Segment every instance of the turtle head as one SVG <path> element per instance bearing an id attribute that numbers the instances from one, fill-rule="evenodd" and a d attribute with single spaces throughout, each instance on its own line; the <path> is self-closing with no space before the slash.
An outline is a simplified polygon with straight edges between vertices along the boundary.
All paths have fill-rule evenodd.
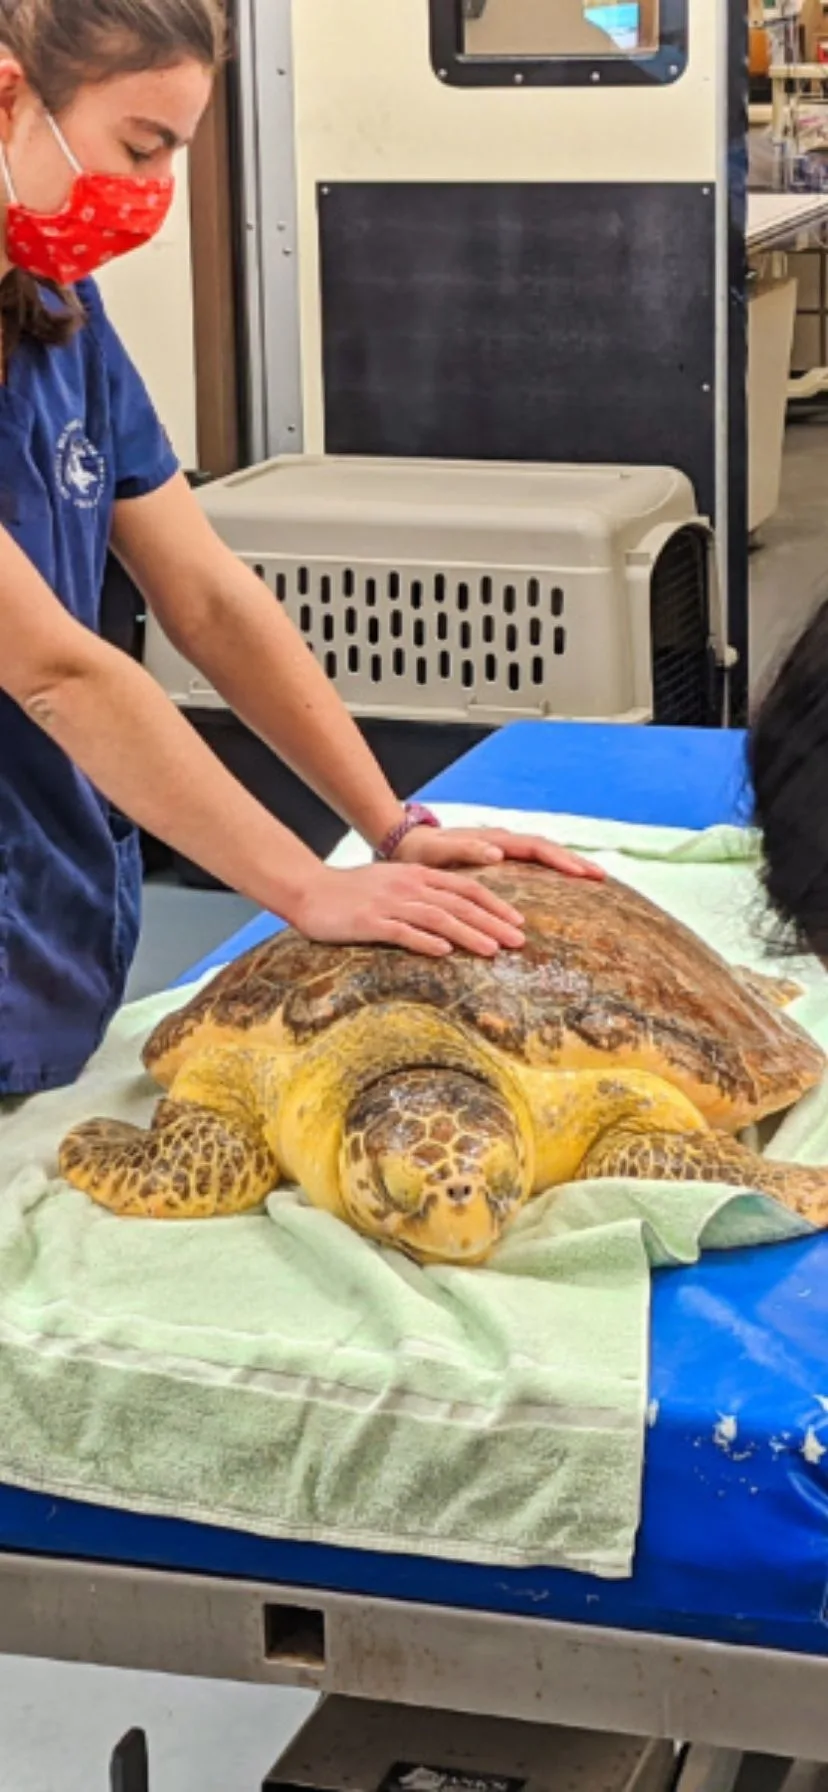
<path id="1" fill-rule="evenodd" d="M 520 1117 L 506 1093 L 466 1073 L 444 1068 L 424 1068 L 391 1073 L 371 1084 L 353 1100 L 346 1115 L 340 1159 L 340 1195 L 345 1215 L 357 1229 L 378 1241 L 393 1244 L 420 1262 L 477 1263 L 486 1260 L 509 1220 L 531 1193 L 529 1154 Z"/>

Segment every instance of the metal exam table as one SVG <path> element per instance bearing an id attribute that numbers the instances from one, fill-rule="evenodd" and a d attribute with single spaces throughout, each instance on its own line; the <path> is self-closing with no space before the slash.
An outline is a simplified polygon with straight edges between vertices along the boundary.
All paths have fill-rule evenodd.
<path id="1" fill-rule="evenodd" d="M 258 1540 L 251 1536 L 0 1489 L 0 1650 L 166 1671 L 298 1685 L 374 1700 L 688 1740 L 826 1761 L 828 1750 L 828 1236 L 807 1242 L 707 1258 L 699 1268 L 656 1275 L 653 1302 L 652 1396 L 659 1418 L 648 1434 L 643 1519 L 634 1578 L 617 1584 L 542 1569 L 518 1572 Z M 745 817 L 742 737 L 734 733 L 521 722 L 490 739 L 431 785 L 429 797 L 700 828 Z M 272 923 L 257 920 L 215 957 L 220 963 L 261 937 Z M 736 1421 L 738 1443 L 722 1449 L 722 1419 Z"/>

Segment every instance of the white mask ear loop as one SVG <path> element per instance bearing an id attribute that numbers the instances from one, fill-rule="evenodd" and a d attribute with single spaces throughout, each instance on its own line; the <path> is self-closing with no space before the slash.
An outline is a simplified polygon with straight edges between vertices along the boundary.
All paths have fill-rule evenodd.
<path id="1" fill-rule="evenodd" d="M 45 111 L 46 120 L 58 145 L 75 173 L 79 175 L 83 173 L 82 166 L 68 144 L 57 122 L 50 112 Z"/>
<path id="2" fill-rule="evenodd" d="M 46 120 L 58 145 L 75 174 L 79 175 L 83 173 L 82 166 L 68 144 L 57 122 L 49 112 L 44 110 Z M 5 145 L 0 142 L 0 168 L 6 188 L 9 202 L 16 205 L 18 201 L 17 194 L 12 177 Z"/>
<path id="3" fill-rule="evenodd" d="M 3 176 L 9 202 L 14 205 L 18 204 L 17 196 L 11 174 L 5 146 L 0 143 L 0 170 Z"/>

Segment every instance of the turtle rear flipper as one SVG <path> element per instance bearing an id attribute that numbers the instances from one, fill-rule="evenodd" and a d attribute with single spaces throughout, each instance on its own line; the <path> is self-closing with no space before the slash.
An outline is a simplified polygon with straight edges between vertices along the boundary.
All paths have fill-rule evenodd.
<path id="1" fill-rule="evenodd" d="M 733 967 L 733 974 L 740 983 L 772 1008 L 785 1009 L 804 995 L 804 987 L 794 980 L 780 978 L 742 965 Z"/>

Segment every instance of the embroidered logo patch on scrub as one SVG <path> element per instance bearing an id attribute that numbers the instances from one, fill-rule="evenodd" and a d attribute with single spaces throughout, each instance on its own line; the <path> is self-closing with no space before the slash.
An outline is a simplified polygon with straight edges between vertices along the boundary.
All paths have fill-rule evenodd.
<path id="1" fill-rule="evenodd" d="M 76 419 L 68 424 L 59 437 L 56 450 L 56 472 L 58 487 L 63 497 L 77 508 L 91 510 L 97 508 L 103 495 L 105 483 L 105 462 L 103 456 L 86 435 L 81 421 Z"/>

